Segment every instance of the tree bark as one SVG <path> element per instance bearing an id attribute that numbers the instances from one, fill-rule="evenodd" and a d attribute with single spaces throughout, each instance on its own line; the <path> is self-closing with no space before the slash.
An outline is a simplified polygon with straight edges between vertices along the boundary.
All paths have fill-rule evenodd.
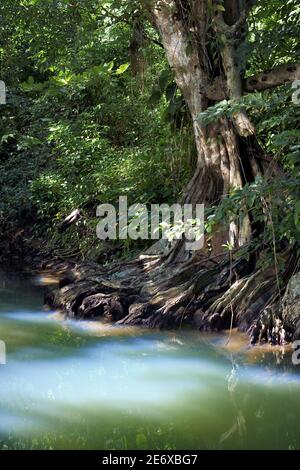
<path id="1" fill-rule="evenodd" d="M 300 79 L 300 63 L 296 63 L 290 64 L 281 65 L 269 71 L 262 72 L 248 78 L 244 80 L 243 86 L 243 90 L 247 92 L 259 91 L 263 91 L 271 88 L 295 81 Z"/>
<path id="2" fill-rule="evenodd" d="M 294 82 L 296 80 L 300 80 L 300 63 L 292 63 L 290 64 L 280 65 L 271 70 L 262 72 L 242 80 L 242 89 L 243 95 L 246 93 L 250 93 L 258 91 L 264 91 L 275 87 Z M 207 99 L 211 101 L 216 102 L 228 99 L 229 95 L 226 81 L 221 76 L 217 76 L 212 83 L 207 86 L 205 92 Z"/>

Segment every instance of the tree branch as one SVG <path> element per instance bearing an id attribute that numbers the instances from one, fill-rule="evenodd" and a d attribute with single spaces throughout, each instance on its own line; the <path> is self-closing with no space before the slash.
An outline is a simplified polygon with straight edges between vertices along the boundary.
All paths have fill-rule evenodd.
<path id="1" fill-rule="evenodd" d="M 246 92 L 261 91 L 295 81 L 300 79 L 300 63 L 291 64 L 281 65 L 275 68 L 270 71 L 260 73 L 244 80 L 243 88 Z"/>
<path id="2" fill-rule="evenodd" d="M 269 71 L 259 73 L 248 78 L 243 81 L 243 92 L 250 93 L 256 91 L 262 91 L 276 87 L 287 83 L 291 83 L 296 80 L 300 80 L 300 63 L 295 63 L 293 64 L 289 64 L 281 65 Z M 212 84 L 206 87 L 205 92 L 208 99 L 212 101 L 220 101 L 228 98 L 228 95 L 226 86 L 226 82 L 219 77 L 217 77 Z"/>

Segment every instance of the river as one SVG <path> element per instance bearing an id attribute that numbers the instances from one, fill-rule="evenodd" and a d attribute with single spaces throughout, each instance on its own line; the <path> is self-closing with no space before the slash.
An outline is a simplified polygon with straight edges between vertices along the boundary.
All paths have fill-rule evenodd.
<path id="1" fill-rule="evenodd" d="M 292 365 L 290 348 L 250 347 L 244 335 L 235 333 L 227 345 L 228 334 L 203 335 L 191 331 L 166 332 L 114 327 L 96 322 L 82 322 L 66 320 L 59 314 L 43 310 L 44 288 L 40 279 L 14 273 L 4 274 L 0 275 L 0 339 L 6 344 L 6 364 L 0 365 L 0 449 L 263 449 L 300 449 L 300 368 Z"/>

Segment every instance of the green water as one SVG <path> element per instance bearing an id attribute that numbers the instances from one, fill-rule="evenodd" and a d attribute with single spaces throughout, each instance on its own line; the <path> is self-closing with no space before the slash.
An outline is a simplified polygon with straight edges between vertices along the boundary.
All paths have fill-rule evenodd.
<path id="1" fill-rule="evenodd" d="M 291 351 L 275 350 L 268 352 L 249 349 L 247 345 L 236 347 L 224 347 L 226 340 L 225 335 L 205 336 L 189 332 L 156 332 L 115 328 L 96 323 L 67 321 L 42 309 L 43 289 L 32 280 L 17 276 L 1 274 L 0 279 L 0 339 L 7 344 L 7 365 L 0 365 L 0 449 L 209 449 L 300 448 L 300 370 L 291 364 Z"/>

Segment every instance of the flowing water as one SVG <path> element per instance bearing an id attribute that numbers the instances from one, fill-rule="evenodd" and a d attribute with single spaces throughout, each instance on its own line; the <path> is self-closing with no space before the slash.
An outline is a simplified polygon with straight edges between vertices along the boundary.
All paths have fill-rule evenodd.
<path id="1" fill-rule="evenodd" d="M 236 334 L 227 346 L 227 335 L 203 335 L 193 332 L 161 332 L 127 328 L 117 328 L 95 322 L 80 322 L 66 321 L 59 315 L 43 310 L 43 288 L 34 280 L 20 275 L 0 275 L 0 338 L 6 345 L 6 364 L 0 366 L 0 449 L 209 449 L 300 448 L 300 370 L 291 363 L 291 349 L 249 348 L 244 337 Z"/>

